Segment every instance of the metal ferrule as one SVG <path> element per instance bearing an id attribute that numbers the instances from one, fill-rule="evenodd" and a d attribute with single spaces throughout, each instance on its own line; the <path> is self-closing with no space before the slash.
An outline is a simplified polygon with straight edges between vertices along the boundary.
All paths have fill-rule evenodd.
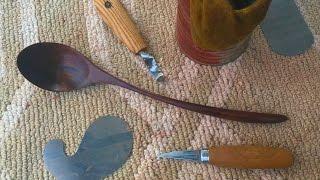
<path id="1" fill-rule="evenodd" d="M 209 154 L 209 150 L 201 150 L 200 153 L 200 158 L 201 162 L 206 162 L 204 163 L 209 162 L 210 158 Z"/>
<path id="2" fill-rule="evenodd" d="M 164 76 L 160 69 L 160 68 L 155 59 L 152 55 L 144 51 L 140 51 L 139 54 L 145 62 L 145 63 L 147 66 L 149 70 L 149 71 L 154 79 L 157 81 L 161 81 L 163 80 L 163 76 Z"/>

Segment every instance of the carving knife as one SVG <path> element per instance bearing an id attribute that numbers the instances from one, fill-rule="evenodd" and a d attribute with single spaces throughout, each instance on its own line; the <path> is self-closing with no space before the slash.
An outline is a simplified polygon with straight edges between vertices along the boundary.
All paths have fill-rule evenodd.
<path id="1" fill-rule="evenodd" d="M 126 10 L 123 6 L 119 0 L 94 0 L 94 3 L 98 12 L 102 18 L 105 23 L 111 28 L 114 33 L 126 46 L 130 51 L 140 56 L 145 62 L 147 66 L 152 77 L 157 81 L 162 81 L 164 78 L 159 66 L 153 56 L 144 50 L 148 47 L 147 46 L 134 22 L 132 20 Z"/>
<path id="2" fill-rule="evenodd" d="M 223 147 L 212 147 L 208 150 L 184 151 L 176 151 L 162 154 L 158 156 L 159 159 L 166 158 L 180 160 L 186 160 L 198 162 L 207 163 L 220 167 L 234 168 L 249 169 L 263 169 L 286 168 L 292 166 L 293 162 L 293 155 L 288 151 L 284 149 L 267 147 L 255 146 L 225 146 Z"/>

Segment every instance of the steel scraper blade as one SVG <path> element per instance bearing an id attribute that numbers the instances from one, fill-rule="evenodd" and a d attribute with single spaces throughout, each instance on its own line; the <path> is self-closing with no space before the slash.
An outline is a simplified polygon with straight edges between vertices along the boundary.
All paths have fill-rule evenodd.
<path id="1" fill-rule="evenodd" d="M 314 42 L 314 38 L 312 33 L 304 19 L 299 9 L 293 0 L 272 0 L 270 8 L 265 19 L 261 25 L 263 32 L 269 44 L 273 51 L 281 55 L 288 56 L 293 56 L 298 55 L 303 53 L 310 48 L 311 48 Z"/>
<path id="2" fill-rule="evenodd" d="M 70 157 L 65 154 L 63 141 L 59 140 L 52 140 L 45 146 L 44 155 L 44 160 L 46 168 L 59 180 L 99 180 L 113 173 L 121 167 L 127 160 L 132 152 L 133 144 L 133 135 L 124 121 L 117 117 L 107 116 L 98 119 L 88 128 L 76 154 Z"/>

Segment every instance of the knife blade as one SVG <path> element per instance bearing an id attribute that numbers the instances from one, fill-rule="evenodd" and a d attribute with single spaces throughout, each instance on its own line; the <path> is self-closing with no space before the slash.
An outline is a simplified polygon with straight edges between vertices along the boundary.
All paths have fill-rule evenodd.
<path id="1" fill-rule="evenodd" d="M 103 20 L 111 29 L 114 33 L 126 46 L 129 50 L 135 54 L 140 56 L 144 61 L 149 71 L 152 76 L 156 81 L 160 81 L 164 80 L 164 75 L 160 69 L 160 67 L 156 61 L 156 59 L 150 53 L 146 52 L 147 45 L 144 40 L 135 24 L 130 17 L 126 10 L 123 6 L 119 0 L 94 0 L 94 3 L 98 12 Z"/>
<path id="2" fill-rule="evenodd" d="M 235 168 L 250 169 L 260 169 L 287 168 L 293 165 L 293 157 L 292 153 L 287 150 L 279 148 L 264 147 L 258 146 L 225 146 L 221 147 L 212 147 L 207 150 L 183 151 L 175 151 L 161 154 L 157 157 L 160 159 L 164 159 L 187 160 L 197 162 L 207 163 L 221 167 Z"/>

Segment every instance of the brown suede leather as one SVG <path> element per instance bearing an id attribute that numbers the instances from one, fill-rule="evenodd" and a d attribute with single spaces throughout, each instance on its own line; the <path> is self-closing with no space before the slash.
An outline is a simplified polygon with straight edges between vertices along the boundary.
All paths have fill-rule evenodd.
<path id="1" fill-rule="evenodd" d="M 257 0 L 249 6 L 239 10 L 235 10 L 228 0 L 190 0 L 190 5 L 191 27 L 193 41 L 201 48 L 211 51 L 218 51 L 225 50 L 233 46 L 246 38 L 256 27 L 265 17 L 270 4 L 272 0 Z"/>

